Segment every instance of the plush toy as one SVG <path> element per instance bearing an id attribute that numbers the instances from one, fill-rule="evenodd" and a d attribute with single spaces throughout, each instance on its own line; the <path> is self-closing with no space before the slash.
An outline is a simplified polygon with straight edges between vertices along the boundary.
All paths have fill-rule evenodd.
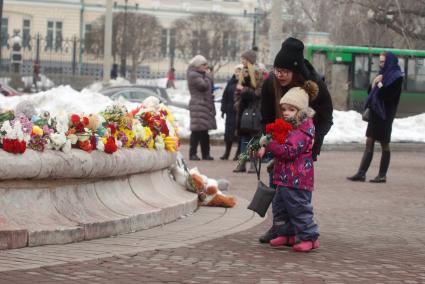
<path id="1" fill-rule="evenodd" d="M 86 127 L 94 132 L 96 132 L 97 128 L 101 125 L 101 122 L 99 116 L 96 114 L 89 114 L 88 119 L 88 125 L 87 123 Z"/>
<path id="2" fill-rule="evenodd" d="M 224 190 L 228 190 L 229 182 L 225 180 L 217 180 L 209 178 L 199 172 L 198 168 L 194 168 L 189 171 L 180 153 L 179 154 L 176 163 L 170 169 L 172 175 L 177 183 L 185 187 L 187 190 L 198 194 L 198 198 L 200 206 L 209 206 L 230 208 L 235 206 L 236 202 L 234 197 L 225 195 L 219 188 L 219 186 Z"/>
<path id="3" fill-rule="evenodd" d="M 15 116 L 17 117 L 21 115 L 23 115 L 27 117 L 27 118 L 31 120 L 33 116 L 34 116 L 38 113 L 37 112 L 32 102 L 28 100 L 23 100 L 16 105 L 15 110 Z"/>

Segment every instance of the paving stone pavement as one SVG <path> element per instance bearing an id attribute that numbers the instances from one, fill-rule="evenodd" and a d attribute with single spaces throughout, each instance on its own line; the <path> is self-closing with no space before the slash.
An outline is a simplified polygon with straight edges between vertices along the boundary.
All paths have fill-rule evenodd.
<path id="1" fill-rule="evenodd" d="M 30 254 L 35 267 L 49 258 L 54 260 L 46 267 L 27 269 L 25 261 L 14 263 L 13 270 L 0 272 L 0 283 L 262 283 L 266 284 L 283 283 L 425 283 L 425 161 L 425 151 L 420 148 L 407 151 L 400 149 L 393 152 L 387 184 L 351 183 L 344 178 L 354 173 L 363 153 L 354 149 L 341 151 L 331 150 L 323 152 L 316 164 L 316 189 L 313 195 L 313 203 L 321 234 L 319 250 L 306 254 L 295 253 L 289 248 L 272 248 L 268 245 L 259 244 L 257 239 L 271 224 L 270 216 L 254 227 L 250 227 L 259 218 L 233 211 L 236 216 L 232 217 L 232 210 L 204 208 L 192 215 L 179 221 L 183 224 L 179 229 L 177 222 L 143 232 L 125 235 L 126 242 L 116 242 L 120 237 L 98 240 L 97 245 L 87 242 L 53 247 L 49 254 L 31 254 L 23 249 L 0 252 L 0 268 L 11 264 L 11 259 L 2 256 L 11 252 L 25 260 Z M 230 193 L 240 197 L 243 206 L 243 199 L 249 200 L 255 190 L 256 178 L 254 174 L 237 174 L 232 172 L 236 162 L 218 160 L 223 148 L 215 145 L 212 150 L 215 161 L 188 162 L 191 167 L 198 166 L 201 172 L 215 178 L 226 177 L 231 183 Z M 246 218 L 243 224 L 250 228 L 235 233 L 226 219 L 226 214 L 230 219 Z M 380 154 L 376 153 L 368 176 L 373 177 L 378 172 Z M 205 220 L 209 220 L 212 230 L 206 230 L 208 222 L 196 223 L 197 214 L 204 214 Z M 78 261 L 67 262 L 54 257 L 74 255 Z M 189 242 L 197 234 L 204 236 L 199 241 Z M 213 221 L 222 220 L 221 230 L 215 226 Z M 87 252 L 97 256 L 84 261 Z M 151 238 L 140 238 L 138 234 L 151 234 Z M 141 251 L 138 245 L 145 245 L 147 250 Z M 182 152 L 187 156 L 187 147 L 183 146 Z M 46 247 L 30 248 L 41 251 Z M 161 236 L 154 230 L 163 230 Z M 262 178 L 267 181 L 265 172 Z M 231 234 L 222 236 L 226 232 Z"/>

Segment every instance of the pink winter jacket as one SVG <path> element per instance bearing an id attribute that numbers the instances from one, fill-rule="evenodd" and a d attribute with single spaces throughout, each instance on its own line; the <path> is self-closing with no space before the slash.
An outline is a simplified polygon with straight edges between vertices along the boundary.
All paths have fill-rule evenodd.
<path id="1" fill-rule="evenodd" d="M 272 140 L 267 147 L 267 151 L 269 151 L 273 154 L 275 163 L 274 167 L 273 182 L 275 185 L 310 191 L 313 191 L 314 187 L 314 172 L 312 154 L 312 149 L 314 138 L 315 129 L 311 118 L 308 118 L 299 125 L 297 129 L 292 130 L 288 135 L 284 144 L 282 145 Z"/>

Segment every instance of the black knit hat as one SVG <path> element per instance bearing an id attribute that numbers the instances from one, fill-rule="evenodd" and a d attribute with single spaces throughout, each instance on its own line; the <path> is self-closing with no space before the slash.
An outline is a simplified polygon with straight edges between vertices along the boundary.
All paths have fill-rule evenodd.
<path id="1" fill-rule="evenodd" d="M 274 68 L 282 68 L 291 70 L 297 73 L 303 74 L 305 70 L 304 61 L 304 56 L 303 54 L 304 46 L 303 42 L 293 37 L 289 37 L 283 42 L 280 50 L 277 54 L 274 61 Z"/>

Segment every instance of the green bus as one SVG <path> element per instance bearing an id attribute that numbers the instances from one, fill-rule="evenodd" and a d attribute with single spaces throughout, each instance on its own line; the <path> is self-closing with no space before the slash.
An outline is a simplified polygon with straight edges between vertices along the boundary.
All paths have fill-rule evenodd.
<path id="1" fill-rule="evenodd" d="M 413 50 L 371 47 L 349 46 L 315 45 L 308 45 L 306 48 L 306 57 L 311 62 L 318 72 L 324 75 L 333 99 L 335 108 L 341 110 L 351 110 L 362 111 L 365 100 L 367 96 L 367 90 L 370 83 L 377 74 L 379 70 L 379 54 L 386 51 L 391 51 L 398 57 L 400 66 L 404 74 L 403 87 L 397 114 L 397 117 L 402 117 L 425 113 L 425 50 Z"/>

